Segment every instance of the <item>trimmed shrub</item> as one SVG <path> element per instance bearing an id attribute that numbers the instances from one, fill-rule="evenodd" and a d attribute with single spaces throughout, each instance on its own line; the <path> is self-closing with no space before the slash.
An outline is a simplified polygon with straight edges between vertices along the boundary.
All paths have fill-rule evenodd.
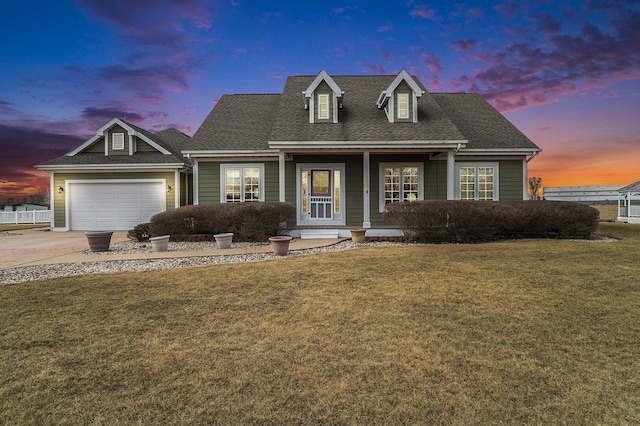
<path id="1" fill-rule="evenodd" d="M 150 227 L 149 223 L 140 223 L 142 224 L 135 225 L 133 229 L 132 229 L 127 232 L 127 237 L 132 240 L 139 242 L 149 241 L 150 235 Z"/>
<path id="2" fill-rule="evenodd" d="M 598 210 L 587 205 L 573 202 L 525 201 L 468 201 L 435 200 L 387 204 L 385 208 L 384 217 L 386 221 L 401 228 L 405 234 L 420 242 L 443 243 L 469 243 L 522 238 L 588 238 L 597 229 L 599 216 Z"/>
<path id="3" fill-rule="evenodd" d="M 196 239 L 206 239 L 206 235 L 230 232 L 234 232 L 234 241 L 247 241 L 256 242 L 267 241 L 270 236 L 281 234 L 287 229 L 287 225 L 295 218 L 295 206 L 289 203 L 273 202 L 253 202 L 251 203 L 226 203 L 186 206 L 156 214 L 151 218 L 150 227 L 151 235 L 171 235 L 172 241 L 184 241 Z"/>

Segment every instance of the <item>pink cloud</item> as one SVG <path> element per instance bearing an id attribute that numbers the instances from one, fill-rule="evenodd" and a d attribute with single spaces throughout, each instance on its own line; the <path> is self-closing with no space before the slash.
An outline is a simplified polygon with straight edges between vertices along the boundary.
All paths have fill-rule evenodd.
<path id="1" fill-rule="evenodd" d="M 466 39 L 462 40 L 456 40 L 448 43 L 448 45 L 458 51 L 463 52 L 475 49 L 478 44 L 479 43 L 475 40 L 471 39 Z"/>
<path id="2" fill-rule="evenodd" d="M 433 9 L 429 9 L 424 5 L 416 5 L 409 13 L 410 16 L 425 19 L 432 19 L 435 17 L 436 13 Z"/>

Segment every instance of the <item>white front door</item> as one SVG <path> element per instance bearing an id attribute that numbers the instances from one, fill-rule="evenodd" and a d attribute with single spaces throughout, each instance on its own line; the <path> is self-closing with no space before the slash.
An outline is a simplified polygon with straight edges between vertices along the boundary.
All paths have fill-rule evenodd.
<path id="1" fill-rule="evenodd" d="M 345 225 L 344 205 L 345 201 L 344 192 L 345 166 L 341 163 L 320 163 L 316 164 L 297 164 L 297 209 L 298 225 Z"/>

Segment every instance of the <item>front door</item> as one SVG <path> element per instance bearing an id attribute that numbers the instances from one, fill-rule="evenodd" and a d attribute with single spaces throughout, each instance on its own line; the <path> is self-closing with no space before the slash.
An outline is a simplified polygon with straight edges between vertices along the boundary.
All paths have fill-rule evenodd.
<path id="1" fill-rule="evenodd" d="M 297 208 L 299 225 L 344 225 L 344 164 L 327 163 L 327 164 L 321 163 L 317 164 L 297 164 Z"/>

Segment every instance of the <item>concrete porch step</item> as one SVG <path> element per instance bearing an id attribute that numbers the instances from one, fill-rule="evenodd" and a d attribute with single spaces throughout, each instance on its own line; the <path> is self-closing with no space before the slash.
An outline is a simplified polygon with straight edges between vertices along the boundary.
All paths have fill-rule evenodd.
<path id="1" fill-rule="evenodd" d="M 300 239 L 330 239 L 339 238 L 339 230 L 334 230 L 320 229 L 318 230 L 304 230 L 300 232 Z"/>

